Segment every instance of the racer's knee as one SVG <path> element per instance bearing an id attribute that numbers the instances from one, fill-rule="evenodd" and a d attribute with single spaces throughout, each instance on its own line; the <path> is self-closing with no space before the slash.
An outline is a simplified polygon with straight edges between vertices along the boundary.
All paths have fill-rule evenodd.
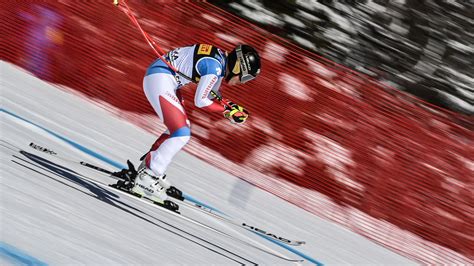
<path id="1" fill-rule="evenodd" d="M 190 139 L 191 135 L 191 131 L 189 126 L 184 126 L 180 128 L 171 133 L 169 138 L 174 138 L 182 143 L 183 146 L 187 144 L 187 143 Z"/>

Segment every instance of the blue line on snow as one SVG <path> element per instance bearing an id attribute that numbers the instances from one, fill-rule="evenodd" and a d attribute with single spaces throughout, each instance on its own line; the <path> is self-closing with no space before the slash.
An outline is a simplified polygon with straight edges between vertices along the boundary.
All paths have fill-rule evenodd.
<path id="1" fill-rule="evenodd" d="M 7 244 L 4 242 L 0 242 L 0 256 L 3 256 L 9 259 L 13 262 L 19 263 L 14 265 L 28 265 L 43 266 L 47 266 L 47 264 L 27 254 L 12 246 Z"/>
<path id="2" fill-rule="evenodd" d="M 0 111 L 4 112 L 16 118 L 35 126 L 60 139 L 64 141 L 74 147 L 90 155 L 111 165 L 119 169 L 126 168 L 126 166 L 112 160 L 81 145 L 48 129 L 23 118 L 2 108 Z"/>
<path id="3" fill-rule="evenodd" d="M 111 165 L 119 169 L 126 168 L 126 166 L 112 160 L 85 147 L 50 130 L 17 115 L 2 108 L 0 108 L 0 111 L 8 114 L 16 118 L 35 126 L 56 137 L 62 140 L 85 153 L 90 155 Z M 298 255 L 315 264 L 319 266 L 322 266 L 323 264 L 299 251 L 283 243 L 277 241 L 263 234 L 257 232 L 253 232 L 256 234 L 284 248 L 293 253 Z M 189 195 L 185 194 L 184 197 L 188 200 L 192 202 L 210 209 L 225 215 L 226 214 L 210 206 L 199 201 L 193 197 Z"/>

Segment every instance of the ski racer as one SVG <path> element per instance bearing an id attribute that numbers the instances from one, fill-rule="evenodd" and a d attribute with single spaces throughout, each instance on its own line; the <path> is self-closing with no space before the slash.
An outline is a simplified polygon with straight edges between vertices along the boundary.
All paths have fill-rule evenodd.
<path id="1" fill-rule="evenodd" d="M 168 129 L 155 141 L 151 148 L 141 159 L 141 163 L 137 170 L 128 160 L 129 169 L 124 169 L 113 174 L 125 180 L 117 182 L 115 187 L 127 190 L 139 196 L 146 197 L 157 203 L 173 209 L 178 207 L 167 199 L 167 195 L 183 200 L 182 193 L 167 181 L 165 171 L 175 155 L 189 142 L 191 134 L 190 123 L 187 117 L 180 91 L 185 85 L 192 82 L 198 84 L 193 98 L 195 106 L 209 112 L 221 112 L 231 123 L 242 124 L 248 119 L 248 112 L 241 106 L 230 101 L 222 100 L 222 96 L 219 90 L 223 79 L 230 86 L 247 82 L 257 77 L 261 69 L 260 58 L 256 50 L 248 45 L 237 45 L 230 53 L 208 44 L 196 44 L 189 46 L 177 48 L 164 55 L 163 59 L 167 61 L 175 68 L 176 72 L 171 68 L 160 58 L 153 62 L 147 69 L 143 83 L 144 92 L 149 102 L 158 116 Z"/>

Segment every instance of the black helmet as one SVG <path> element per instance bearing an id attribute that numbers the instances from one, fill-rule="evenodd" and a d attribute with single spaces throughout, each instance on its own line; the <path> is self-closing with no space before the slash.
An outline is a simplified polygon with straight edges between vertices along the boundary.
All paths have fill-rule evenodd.
<path id="1" fill-rule="evenodd" d="M 252 47 L 248 45 L 238 45 L 235 49 L 230 52 L 227 58 L 227 61 L 229 73 L 227 75 L 226 80 L 229 81 L 233 77 L 238 74 L 241 82 L 244 83 L 253 79 L 260 73 L 261 64 L 260 63 L 260 58 L 256 50 Z M 237 60 L 239 60 L 240 71 L 238 73 L 236 68 Z"/>

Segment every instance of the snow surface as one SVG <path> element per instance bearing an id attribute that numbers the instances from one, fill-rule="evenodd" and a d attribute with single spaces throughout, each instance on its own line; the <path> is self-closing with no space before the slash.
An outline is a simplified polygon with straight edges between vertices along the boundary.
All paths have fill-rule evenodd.
<path id="1" fill-rule="evenodd" d="M 296 264 L 280 258 L 303 259 L 302 265 L 321 264 L 386 264 L 411 265 L 415 263 L 366 239 L 340 226 L 319 218 L 273 195 L 259 189 L 184 152 L 178 154 L 168 170 L 168 179 L 188 195 L 221 211 L 238 221 L 245 222 L 286 238 L 307 241 L 305 245 L 298 247 L 277 244 L 256 234 L 222 222 L 202 213 L 181 205 L 182 214 L 228 234 L 231 238 L 161 209 L 115 191 L 97 182 L 112 183 L 112 179 L 80 165 L 76 161 L 85 161 L 113 170 L 128 159 L 139 158 L 154 140 L 155 136 L 111 114 L 104 108 L 63 88 L 52 86 L 5 62 L 0 62 L 1 76 L 1 196 L 1 219 L 0 264 L 8 263 L 19 264 L 18 257 L 9 255 L 2 247 L 10 246 L 41 262 L 54 265 L 75 264 L 94 264 L 98 265 L 133 264 L 164 265 L 174 264 L 201 265 L 267 264 L 272 265 L 289 265 Z M 30 141 L 58 152 L 56 157 L 29 148 Z"/>

